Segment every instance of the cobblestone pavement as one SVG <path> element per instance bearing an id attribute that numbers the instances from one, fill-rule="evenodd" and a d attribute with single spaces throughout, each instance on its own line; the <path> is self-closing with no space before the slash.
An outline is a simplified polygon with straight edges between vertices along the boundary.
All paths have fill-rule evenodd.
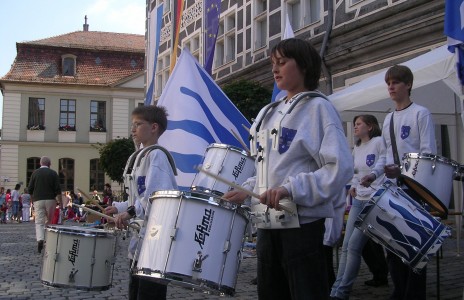
<path id="1" fill-rule="evenodd" d="M 113 274 L 112 286 L 107 291 L 83 291 L 70 288 L 58 288 L 46 286 L 41 283 L 42 255 L 37 254 L 34 226 L 32 223 L 16 223 L 0 224 L 0 299 L 104 299 L 127 299 L 127 286 L 129 269 L 126 257 L 128 240 L 118 239 L 116 259 Z M 439 259 L 440 287 L 440 299 L 464 300 L 464 237 L 461 237 L 460 248 L 460 256 L 457 252 L 457 240 L 454 230 L 454 235 L 446 240 L 443 248 L 443 258 Z M 257 299 L 256 285 L 249 284 L 256 274 L 256 257 L 242 258 L 240 269 L 238 273 L 234 299 Z M 391 287 L 372 288 L 364 285 L 364 281 L 370 279 L 370 274 L 363 262 L 351 299 L 388 299 Z M 168 299 L 216 299 L 233 298 L 208 295 L 171 284 L 168 287 Z M 427 283 L 427 299 L 437 299 L 437 261 L 434 256 L 428 264 Z"/>

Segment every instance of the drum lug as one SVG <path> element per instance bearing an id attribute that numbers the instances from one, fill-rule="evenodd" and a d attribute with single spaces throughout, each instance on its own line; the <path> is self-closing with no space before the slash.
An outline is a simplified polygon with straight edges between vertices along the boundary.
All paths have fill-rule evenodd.
<path id="1" fill-rule="evenodd" d="M 171 236 L 170 234 L 171 240 L 176 240 L 177 230 L 177 228 L 173 228 L 171 232 Z"/>
<path id="2" fill-rule="evenodd" d="M 75 270 L 74 267 L 70 272 L 68 279 L 69 279 L 69 283 L 74 283 L 75 281 L 75 276 L 78 271 L 79 270 Z"/>
<path id="3" fill-rule="evenodd" d="M 230 241 L 228 239 L 226 242 L 225 240 L 223 251 L 223 253 L 226 253 L 230 251 L 231 247 Z"/>

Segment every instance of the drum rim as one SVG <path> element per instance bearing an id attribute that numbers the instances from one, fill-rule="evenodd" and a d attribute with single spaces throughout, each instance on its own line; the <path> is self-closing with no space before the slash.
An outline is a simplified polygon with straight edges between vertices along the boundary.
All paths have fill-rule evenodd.
<path id="1" fill-rule="evenodd" d="M 453 167 L 458 168 L 460 164 L 456 162 L 458 161 L 455 161 L 446 157 L 438 155 L 426 153 L 405 153 L 403 156 L 402 160 L 404 160 L 408 158 L 417 159 L 425 158 L 426 159 L 430 159 L 430 160 L 434 159 L 439 162 L 452 165 Z"/>
<path id="2" fill-rule="evenodd" d="M 207 147 L 206 152 L 211 148 L 217 148 L 235 151 L 245 155 L 246 157 L 250 157 L 247 152 L 243 149 L 239 147 L 232 145 L 220 143 L 212 143 Z"/>
<path id="3" fill-rule="evenodd" d="M 401 175 L 399 177 L 406 186 L 411 189 L 419 196 L 421 196 L 421 191 L 420 191 L 415 187 L 417 187 L 423 190 L 428 196 L 436 202 L 434 204 L 429 198 L 421 197 L 421 199 L 437 212 L 440 213 L 439 217 L 446 218 L 448 215 L 448 209 L 444 205 L 440 199 L 428 189 L 420 183 L 409 176 Z M 412 198 L 413 200 L 418 201 Z"/>
<path id="4" fill-rule="evenodd" d="M 112 231 L 109 231 L 104 229 L 84 227 L 82 226 L 76 226 L 54 225 L 47 225 L 45 229 L 50 232 L 54 232 L 61 233 L 69 235 L 77 235 L 81 236 L 102 237 L 114 236 L 116 234 Z M 66 229 L 64 230 L 61 229 Z"/>

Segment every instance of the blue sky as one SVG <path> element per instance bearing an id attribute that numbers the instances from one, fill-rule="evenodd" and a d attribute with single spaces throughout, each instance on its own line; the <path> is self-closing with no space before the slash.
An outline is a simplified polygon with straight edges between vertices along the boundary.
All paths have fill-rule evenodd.
<path id="1" fill-rule="evenodd" d="M 89 31 L 100 31 L 139 34 L 145 34 L 145 0 L 27 0 L 1 0 L 0 17 L 1 22 L 0 31 L 0 77 L 4 76 L 9 70 L 16 56 L 16 42 L 32 41 L 81 30 L 83 29 L 85 14 L 88 17 Z M 0 127 L 3 117 L 3 96 L 0 92 Z"/>

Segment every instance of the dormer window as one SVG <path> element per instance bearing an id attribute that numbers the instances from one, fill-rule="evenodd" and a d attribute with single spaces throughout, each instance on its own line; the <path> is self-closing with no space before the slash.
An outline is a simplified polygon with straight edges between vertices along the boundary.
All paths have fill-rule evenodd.
<path id="1" fill-rule="evenodd" d="M 69 55 L 71 54 L 62 56 L 62 75 L 65 76 L 75 76 L 76 62 L 76 56 L 74 55 Z"/>

